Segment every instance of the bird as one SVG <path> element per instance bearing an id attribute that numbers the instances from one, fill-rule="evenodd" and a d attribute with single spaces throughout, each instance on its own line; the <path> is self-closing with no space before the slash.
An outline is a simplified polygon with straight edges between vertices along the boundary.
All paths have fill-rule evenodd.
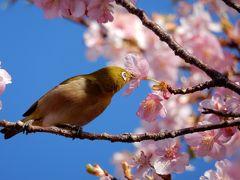
<path id="1" fill-rule="evenodd" d="M 53 126 L 62 126 L 67 125 L 73 126 L 82 127 L 90 122 L 103 112 L 107 107 L 110 103 L 113 96 L 123 87 L 130 81 L 134 78 L 134 74 L 120 67 L 114 66 L 108 66 L 103 68 L 89 74 L 80 75 L 69 78 L 64 81 L 49 91 L 38 100 L 23 114 L 23 119 L 19 121 L 26 124 L 31 121 L 31 125 L 46 127 Z M 0 131 L 4 133 L 4 138 L 8 139 L 19 133 L 24 130 L 15 130 L 15 131 L 5 128 Z"/>

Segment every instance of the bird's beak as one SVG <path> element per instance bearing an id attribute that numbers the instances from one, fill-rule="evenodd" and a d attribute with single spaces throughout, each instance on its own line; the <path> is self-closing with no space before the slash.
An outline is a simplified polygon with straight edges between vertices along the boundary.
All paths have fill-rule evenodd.
<path id="1" fill-rule="evenodd" d="M 130 72 L 130 80 L 137 78 L 136 77 L 136 75 Z"/>

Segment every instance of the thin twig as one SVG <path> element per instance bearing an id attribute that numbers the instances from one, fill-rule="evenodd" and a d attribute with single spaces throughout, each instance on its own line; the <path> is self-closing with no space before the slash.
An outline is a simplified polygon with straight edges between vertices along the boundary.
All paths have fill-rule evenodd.
<path id="1" fill-rule="evenodd" d="M 240 5 L 236 3 L 231 0 L 222 0 L 225 4 L 234 9 L 240 13 Z"/>
<path id="2" fill-rule="evenodd" d="M 195 127 L 185 128 L 179 130 L 175 130 L 157 133 L 146 133 L 140 134 L 130 133 L 114 135 L 105 133 L 100 134 L 85 132 L 81 132 L 77 134 L 75 131 L 73 131 L 56 127 L 45 127 L 33 126 L 29 125 L 28 128 L 28 133 L 43 132 L 59 135 L 69 138 L 78 139 L 99 140 L 106 140 L 112 142 L 122 142 L 129 143 L 138 142 L 146 140 L 152 140 L 156 141 L 169 138 L 173 138 L 184 135 L 189 134 L 196 132 L 202 132 L 204 131 L 216 129 L 229 127 L 238 126 L 240 125 L 240 119 L 235 119 L 237 120 L 227 121 L 221 122 L 217 124 L 213 124 L 201 125 Z M 0 123 L 0 127 L 5 127 L 9 129 L 7 130 L 11 130 L 15 131 L 16 127 L 19 131 L 19 127 L 23 129 L 25 124 L 21 123 L 22 124 L 1 120 Z"/>
<path id="3" fill-rule="evenodd" d="M 234 49 L 236 49 L 239 53 L 240 51 L 240 45 L 234 41 L 230 39 L 226 39 L 220 38 L 218 39 L 221 45 L 227 47 Z"/>
<path id="4" fill-rule="evenodd" d="M 137 16 L 142 22 L 142 24 L 152 31 L 158 36 L 160 40 L 168 44 L 169 47 L 174 51 L 175 55 L 179 56 L 180 57 L 187 63 L 195 66 L 205 72 L 211 79 L 215 81 L 216 85 L 216 86 L 225 87 L 239 94 L 240 94 L 240 86 L 239 86 L 225 77 L 225 76 L 216 70 L 210 67 L 209 67 L 196 57 L 192 55 L 187 51 L 179 44 L 175 41 L 173 37 L 165 31 L 156 23 L 149 18 L 143 10 L 139 9 L 132 3 L 127 0 L 115 0 L 116 3 L 124 7 L 128 12 Z"/>
<path id="5" fill-rule="evenodd" d="M 205 114 L 213 114 L 224 117 L 233 118 L 238 118 L 240 117 L 240 113 L 227 112 L 219 111 L 212 109 L 207 108 L 203 108 L 203 109 L 202 113 Z"/>
<path id="6" fill-rule="evenodd" d="M 216 85 L 215 81 L 211 80 L 212 81 L 207 81 L 203 83 L 201 83 L 192 87 L 186 88 L 173 89 L 173 88 L 169 86 L 168 89 L 169 92 L 173 94 L 188 94 L 193 93 L 199 91 L 203 91 L 201 90 L 212 88 L 210 87 L 215 87 Z"/>

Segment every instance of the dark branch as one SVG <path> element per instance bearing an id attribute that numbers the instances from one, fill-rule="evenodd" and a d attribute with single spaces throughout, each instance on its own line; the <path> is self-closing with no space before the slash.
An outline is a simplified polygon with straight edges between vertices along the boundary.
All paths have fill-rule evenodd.
<path id="1" fill-rule="evenodd" d="M 240 86 L 232 82 L 228 79 L 222 74 L 214 69 L 210 67 L 209 67 L 196 57 L 192 55 L 187 51 L 179 44 L 174 40 L 172 36 L 165 31 L 157 24 L 153 21 L 149 19 L 145 12 L 143 10 L 139 9 L 133 4 L 127 0 L 115 0 L 116 3 L 122 6 L 126 9 L 127 9 L 129 13 L 136 15 L 142 22 L 142 24 L 152 31 L 158 36 L 160 40 L 168 44 L 169 47 L 174 51 L 175 55 L 179 56 L 180 57 L 187 63 L 195 66 L 205 72 L 211 79 L 215 81 L 216 85 L 216 86 L 225 87 L 239 94 L 240 94 Z"/>
<path id="2" fill-rule="evenodd" d="M 169 47 L 173 50 L 176 55 L 184 59 L 186 63 L 192 64 L 194 65 L 205 72 L 206 74 L 212 78 L 216 77 L 217 76 L 221 77 L 222 76 L 220 73 L 213 69 L 209 67 L 194 56 L 190 55 L 190 53 L 185 50 L 182 46 L 175 41 L 171 35 L 166 32 L 157 24 L 154 21 L 150 20 L 144 11 L 137 8 L 131 3 L 127 0 L 115 0 L 117 4 L 119 4 L 128 10 L 128 12 L 137 16 L 142 21 L 143 25 L 150 29 L 151 30 L 159 37 L 161 41 L 163 41 L 168 44 Z"/>
<path id="3" fill-rule="evenodd" d="M 207 81 L 203 83 L 201 83 L 195 86 L 189 88 L 185 88 L 173 89 L 173 88 L 169 86 L 168 89 L 169 92 L 173 94 L 188 94 L 193 93 L 199 91 L 203 91 L 201 90 L 212 88 L 210 87 L 215 87 L 216 85 L 215 81 L 211 80 L 213 81 Z"/>
<path id="4" fill-rule="evenodd" d="M 115 135 L 104 133 L 100 134 L 84 132 L 81 132 L 78 134 L 74 131 L 63 129 L 56 127 L 45 127 L 33 126 L 29 125 L 28 129 L 28 133 L 43 132 L 59 135 L 70 138 L 82 139 L 95 140 L 106 140 L 112 142 L 122 142 L 129 143 L 138 142 L 146 140 L 152 140 L 156 141 L 169 138 L 173 138 L 184 135 L 189 134 L 196 132 L 202 132 L 204 131 L 216 129 L 229 127 L 238 126 L 240 125 L 240 119 L 230 121 L 226 121 L 216 124 L 201 125 L 199 126 L 170 131 L 157 133 L 148 133 L 138 134 L 130 133 Z M 0 123 L 0 127 L 4 127 L 8 129 L 9 130 L 15 131 L 15 130 L 20 128 L 24 129 L 24 124 L 22 123 L 17 123 L 9 122 L 1 119 Z"/>
<path id="5" fill-rule="evenodd" d="M 219 41 L 222 46 L 230 48 L 235 49 L 239 52 L 240 52 L 240 45 L 236 42 L 234 40 L 228 39 L 219 38 Z"/>
<path id="6" fill-rule="evenodd" d="M 233 118 L 238 118 L 240 117 L 240 113 L 227 112 L 219 111 L 213 109 L 203 108 L 203 109 L 202 113 L 205 114 L 214 114 L 222 117 Z"/>
<path id="7" fill-rule="evenodd" d="M 225 4 L 234 9 L 240 13 L 240 5 L 236 3 L 235 3 L 231 0 L 222 0 Z"/>

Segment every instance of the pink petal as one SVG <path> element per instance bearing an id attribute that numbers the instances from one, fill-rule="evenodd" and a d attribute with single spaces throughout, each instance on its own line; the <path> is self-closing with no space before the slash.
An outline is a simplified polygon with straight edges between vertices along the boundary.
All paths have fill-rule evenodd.
<path id="1" fill-rule="evenodd" d="M 12 79 L 8 72 L 4 69 L 0 69 L 0 83 L 8 84 L 11 83 L 11 79 Z"/>
<path id="2" fill-rule="evenodd" d="M 156 120 L 159 115 L 166 115 L 165 110 L 165 109 L 161 103 L 162 100 L 158 95 L 154 94 L 148 94 L 148 96 L 142 102 L 137 112 L 137 116 L 138 116 L 143 120 L 150 122 Z"/>
<path id="3" fill-rule="evenodd" d="M 209 152 L 209 156 L 217 160 L 223 159 L 226 155 L 226 150 L 227 152 L 226 146 L 222 144 L 214 143 L 214 144 L 211 151 Z"/>
<path id="4" fill-rule="evenodd" d="M 199 133 L 192 133 L 194 134 L 189 134 L 184 136 L 185 139 L 188 145 L 192 146 L 196 146 L 200 144 L 202 140 L 202 135 Z"/>
<path id="5" fill-rule="evenodd" d="M 130 95 L 140 84 L 140 80 L 134 79 L 135 80 L 131 80 L 128 84 L 128 87 L 123 94 L 126 95 Z"/>
<path id="6" fill-rule="evenodd" d="M 186 168 L 187 164 L 188 166 L 189 159 L 189 155 L 187 153 L 183 153 L 181 154 L 180 154 L 174 162 L 172 166 L 173 171 L 178 173 L 183 172 Z"/>
<path id="7" fill-rule="evenodd" d="M 84 1 L 74 0 L 72 0 L 72 4 L 71 9 L 72 16 L 76 17 L 80 17 L 84 15 L 86 10 L 86 5 Z"/>
<path id="8" fill-rule="evenodd" d="M 170 174 L 171 174 L 172 170 L 171 169 L 171 161 L 166 159 L 160 159 L 162 158 L 158 159 L 154 162 L 153 166 L 157 174 L 165 175 Z"/>
<path id="9" fill-rule="evenodd" d="M 128 54 L 125 58 L 124 65 L 126 70 L 127 70 L 135 75 L 135 77 L 134 79 L 130 81 L 129 86 L 125 93 L 123 94 L 128 95 L 132 92 L 132 91 L 140 85 L 141 80 L 145 79 L 149 71 L 149 65 L 146 59 L 134 54 Z"/>

